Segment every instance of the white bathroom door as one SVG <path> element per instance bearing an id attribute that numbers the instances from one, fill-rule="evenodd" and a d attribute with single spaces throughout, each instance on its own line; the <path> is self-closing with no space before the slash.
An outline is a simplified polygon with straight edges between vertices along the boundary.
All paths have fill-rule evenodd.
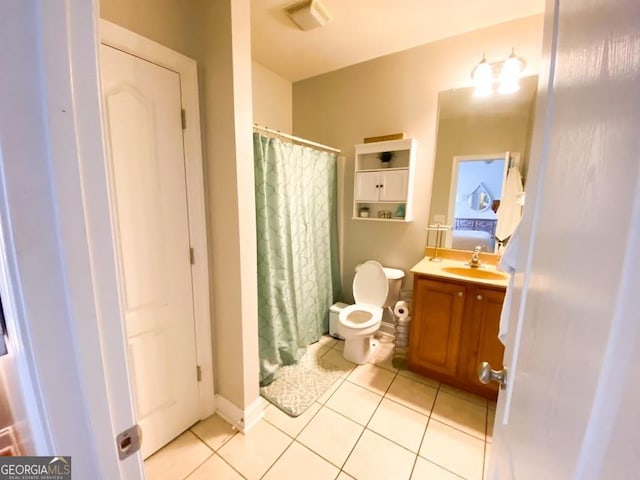
<path id="1" fill-rule="evenodd" d="M 121 292 L 127 333 L 129 373 L 135 396 L 134 401 L 137 420 L 143 431 L 142 453 L 145 458 L 197 422 L 199 402 L 187 201 L 181 115 L 180 77 L 176 72 L 103 44 L 100 48 L 106 139 L 108 148 L 112 198 L 112 210 L 115 226 Z"/>
<path id="2" fill-rule="evenodd" d="M 550 70 L 541 74 L 541 91 L 532 146 L 532 157 L 513 300 L 504 363 L 507 370 L 507 389 L 500 391 L 487 479 L 507 480 L 637 478 L 637 399 L 639 395 L 637 372 L 638 311 L 640 304 L 637 291 L 640 268 L 640 169 L 637 127 L 640 123 L 640 105 L 637 94 L 640 83 L 640 72 L 637 67 L 640 45 L 631 18 L 640 18 L 640 4 L 635 0 L 622 0 L 603 9 L 592 2 L 568 0 L 548 3 L 543 57 L 550 61 Z"/>

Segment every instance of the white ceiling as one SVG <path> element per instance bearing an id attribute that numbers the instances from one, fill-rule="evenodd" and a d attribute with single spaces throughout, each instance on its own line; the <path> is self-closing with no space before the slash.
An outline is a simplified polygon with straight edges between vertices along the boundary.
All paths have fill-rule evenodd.
<path id="1" fill-rule="evenodd" d="M 252 55 L 254 60 L 290 81 L 297 81 L 398 51 L 499 23 L 539 13 L 544 10 L 544 0 L 405 0 L 320 0 L 333 18 L 326 26 L 305 32 L 292 23 L 283 10 L 299 0 L 251 0 L 252 34 Z"/>

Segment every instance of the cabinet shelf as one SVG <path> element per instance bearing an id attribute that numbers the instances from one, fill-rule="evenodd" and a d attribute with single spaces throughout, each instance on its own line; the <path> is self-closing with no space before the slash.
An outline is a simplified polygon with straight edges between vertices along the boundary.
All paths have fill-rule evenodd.
<path id="1" fill-rule="evenodd" d="M 404 139 L 356 145 L 354 181 L 353 219 L 382 221 L 387 222 L 412 222 L 413 184 L 414 170 L 416 151 L 416 143 L 414 139 Z M 401 205 L 404 210 L 404 218 L 379 218 L 378 213 L 382 211 L 393 215 Z M 392 152 L 391 166 L 383 169 L 379 157 L 382 152 Z M 365 206 L 369 208 L 369 217 L 360 217 L 360 209 Z"/>

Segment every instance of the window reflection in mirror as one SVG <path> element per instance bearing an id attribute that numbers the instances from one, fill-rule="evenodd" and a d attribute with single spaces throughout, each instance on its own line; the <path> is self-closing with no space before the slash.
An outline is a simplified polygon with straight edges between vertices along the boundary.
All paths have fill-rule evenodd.
<path id="1" fill-rule="evenodd" d="M 492 233 L 488 241 L 482 232 L 495 231 L 495 213 L 501 200 L 502 188 L 489 185 L 489 180 L 469 175 L 466 181 L 468 185 L 458 192 L 458 179 L 454 177 L 454 160 L 475 157 L 478 165 L 483 164 L 493 156 L 495 160 L 504 159 L 506 152 L 519 152 L 516 160 L 524 181 L 526 174 L 534 113 L 537 82 L 537 76 L 522 78 L 520 91 L 510 95 L 495 95 L 485 98 L 472 97 L 473 87 L 443 91 L 439 96 L 439 110 L 432 199 L 429 219 L 429 223 L 445 223 L 458 230 L 467 229 L 469 238 L 465 245 L 456 245 L 459 249 L 472 250 L 479 240 L 486 240 L 485 251 L 493 251 L 494 245 Z M 504 180 L 508 165 L 493 162 L 495 169 L 503 171 L 500 178 Z M 445 245 L 452 249 L 453 233 L 448 233 Z M 466 207 L 466 214 L 454 210 Z M 483 188 L 475 192 L 482 182 Z"/>

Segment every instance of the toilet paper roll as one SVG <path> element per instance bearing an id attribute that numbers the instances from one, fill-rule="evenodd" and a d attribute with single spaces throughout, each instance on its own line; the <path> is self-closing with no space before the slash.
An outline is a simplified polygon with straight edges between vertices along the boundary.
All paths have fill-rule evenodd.
<path id="1" fill-rule="evenodd" d="M 401 300 L 397 302 L 396 303 L 394 307 L 394 313 L 400 320 L 403 319 L 407 318 L 409 314 L 409 306 L 407 302 Z"/>

